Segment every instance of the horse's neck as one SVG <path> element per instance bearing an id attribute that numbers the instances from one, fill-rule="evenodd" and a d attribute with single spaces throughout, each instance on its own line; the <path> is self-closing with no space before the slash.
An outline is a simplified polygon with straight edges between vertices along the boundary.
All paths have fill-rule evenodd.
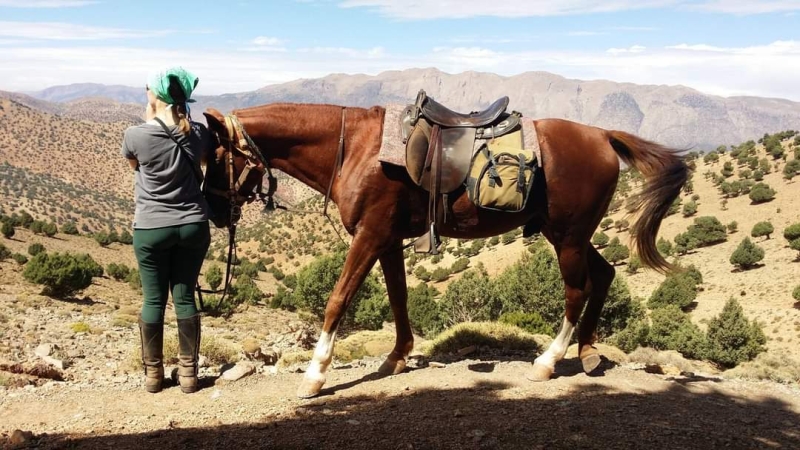
<path id="1" fill-rule="evenodd" d="M 333 173 L 341 134 L 342 108 L 328 105 L 287 105 L 279 104 L 266 107 L 260 110 L 245 110 L 240 113 L 240 119 L 254 124 L 245 126 L 253 129 L 251 136 L 258 142 L 270 165 L 316 190 L 324 194 Z M 355 126 L 355 121 L 347 119 L 350 126 Z M 357 108 L 352 110 L 355 114 Z"/>

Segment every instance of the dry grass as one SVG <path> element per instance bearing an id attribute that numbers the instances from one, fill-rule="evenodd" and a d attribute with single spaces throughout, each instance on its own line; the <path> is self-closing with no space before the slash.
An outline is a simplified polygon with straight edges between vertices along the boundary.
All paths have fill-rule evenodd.
<path id="1" fill-rule="evenodd" d="M 336 342 L 334 349 L 334 360 L 338 362 L 347 362 L 364 358 L 370 356 L 372 357 L 381 356 L 390 352 L 395 344 L 395 337 L 393 333 L 381 330 L 382 331 L 363 331 L 352 334 L 348 336 L 344 339 Z M 278 362 L 278 367 L 288 367 L 310 361 L 313 355 L 313 349 L 308 351 L 285 353 Z"/>
<path id="2" fill-rule="evenodd" d="M 206 357 L 211 365 L 221 365 L 238 361 L 240 357 L 239 352 L 235 345 L 214 336 L 201 335 L 200 354 Z M 169 332 L 169 328 L 165 328 L 165 332 L 163 348 L 164 364 L 176 364 L 178 360 L 178 341 L 177 336 L 173 333 Z M 131 371 L 138 371 L 142 369 L 141 358 L 141 350 L 140 343 L 134 346 L 126 366 Z"/>
<path id="3" fill-rule="evenodd" d="M 726 377 L 756 380 L 766 380 L 784 383 L 800 383 L 800 359 L 791 355 L 784 351 L 776 351 L 759 354 L 754 360 L 741 364 L 735 368 L 729 370 L 723 373 Z"/>
<path id="4" fill-rule="evenodd" d="M 528 351 L 535 352 L 541 349 L 548 337 L 538 336 L 528 333 L 515 326 L 501 323 L 487 322 L 475 322 L 458 324 L 437 336 L 424 351 L 428 356 L 442 355 L 455 353 L 464 348 L 472 346 L 503 350 Z"/>
<path id="5" fill-rule="evenodd" d="M 628 355 L 629 360 L 634 363 L 639 363 L 647 365 L 651 365 L 655 364 L 661 366 L 671 365 L 684 372 L 692 372 L 697 370 L 694 364 L 679 353 L 675 351 L 660 351 L 649 348 L 640 347 Z"/>
<path id="6" fill-rule="evenodd" d="M 91 332 L 91 327 L 86 323 L 82 321 L 78 322 L 77 322 L 70 325 L 70 329 L 75 333 L 87 333 Z"/>

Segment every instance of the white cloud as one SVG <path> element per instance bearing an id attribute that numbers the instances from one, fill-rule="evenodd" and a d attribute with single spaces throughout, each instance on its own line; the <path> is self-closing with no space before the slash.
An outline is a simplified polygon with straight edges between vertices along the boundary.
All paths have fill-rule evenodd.
<path id="1" fill-rule="evenodd" d="M 641 53 L 645 51 L 646 47 L 638 45 L 634 45 L 628 48 L 611 48 L 606 51 L 607 53 L 612 54 L 635 53 Z"/>
<path id="2" fill-rule="evenodd" d="M 382 15 L 399 19 L 419 20 L 444 18 L 449 19 L 485 16 L 508 17 L 556 16 L 563 15 L 597 13 L 670 6 L 678 4 L 681 0 L 617 0 L 608 2 L 592 0 L 563 0 L 556 2 L 548 0 L 529 0 L 518 2 L 488 2 L 484 0 L 438 0 L 434 2 L 426 0 L 343 0 L 338 3 L 343 8 L 365 7 L 376 11 Z"/>
<path id="3" fill-rule="evenodd" d="M 683 0 L 623 0 L 607 1 L 585 0 L 562 0 L 557 2 L 548 0 L 528 0 L 520 2 L 487 2 L 483 0 L 438 0 L 434 2 L 427 0 L 340 0 L 339 6 L 345 8 L 367 8 L 387 17 L 404 20 L 451 19 L 492 16 L 497 17 L 537 17 L 603 13 L 632 10 L 663 8 L 677 9 L 740 15 L 800 11 L 800 0 L 707 0 L 703 1 Z"/>
<path id="4" fill-rule="evenodd" d="M 341 73 L 374 75 L 383 71 L 425 67 L 436 67 L 449 73 L 477 70 L 508 76 L 530 71 L 549 71 L 566 77 L 586 80 L 601 79 L 642 84 L 684 85 L 717 95 L 752 95 L 789 98 L 800 102 L 797 81 L 800 77 L 800 41 L 777 41 L 769 44 L 747 47 L 725 48 L 699 44 L 680 44 L 669 47 L 631 46 L 618 52 L 590 51 L 537 50 L 514 52 L 483 46 L 438 47 L 426 52 L 391 53 L 382 48 L 315 47 L 283 52 L 252 52 L 226 49 L 210 50 L 205 48 L 168 50 L 160 49 L 90 46 L 75 48 L 53 47 L 3 46 L 0 68 L 0 89 L 16 91 L 38 90 L 50 86 L 81 82 L 142 86 L 150 69 L 179 64 L 192 69 L 201 79 L 197 94 L 214 94 L 252 90 L 271 84 Z"/>
<path id="5" fill-rule="evenodd" d="M 98 3 L 97 1 L 81 0 L 0 0 L 0 7 L 25 8 L 65 8 L 85 6 Z"/>
<path id="6" fill-rule="evenodd" d="M 796 0 L 713 0 L 694 5 L 688 4 L 685 8 L 703 11 L 741 15 L 785 12 L 796 11 L 800 10 L 800 1 Z"/>
<path id="7" fill-rule="evenodd" d="M 49 22 L 20 22 L 0 21 L 0 37 L 17 38 L 39 40 L 95 40 L 157 37 L 174 33 L 169 30 L 158 30 L 154 31 L 86 26 L 67 23 Z"/>
<path id="8" fill-rule="evenodd" d="M 285 42 L 280 39 L 273 37 L 260 36 L 253 39 L 252 44 L 259 46 L 268 46 L 273 47 L 281 45 Z"/>

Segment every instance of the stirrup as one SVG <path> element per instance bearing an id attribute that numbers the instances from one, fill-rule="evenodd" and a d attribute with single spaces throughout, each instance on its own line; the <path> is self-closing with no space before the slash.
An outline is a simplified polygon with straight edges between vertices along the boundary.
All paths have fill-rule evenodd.
<path id="1" fill-rule="evenodd" d="M 415 240 L 414 245 L 415 253 L 429 253 L 432 255 L 438 255 L 439 253 L 438 248 L 441 242 L 434 223 L 431 223 L 429 231 Z"/>

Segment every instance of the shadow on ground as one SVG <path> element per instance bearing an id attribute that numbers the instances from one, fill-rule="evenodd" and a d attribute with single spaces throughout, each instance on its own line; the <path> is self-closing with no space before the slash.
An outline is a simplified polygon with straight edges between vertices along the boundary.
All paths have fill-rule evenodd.
<path id="1" fill-rule="evenodd" d="M 689 385 L 673 383 L 664 391 L 640 394 L 620 393 L 595 383 L 573 386 L 553 398 L 518 398 L 517 388 L 501 383 L 485 382 L 468 389 L 411 390 L 398 396 L 374 395 L 336 398 L 330 395 L 303 403 L 287 413 L 246 424 L 224 425 L 205 428 L 180 428 L 143 433 L 87 437 L 83 436 L 53 435 L 39 437 L 38 448 L 137 449 L 248 449 L 285 448 L 330 449 L 471 449 L 475 448 L 540 449 L 658 449 L 763 448 L 800 449 L 800 416 L 778 397 L 754 401 L 721 393 L 713 384 L 693 393 Z M 488 365 L 480 365 L 477 370 L 486 370 Z"/>

